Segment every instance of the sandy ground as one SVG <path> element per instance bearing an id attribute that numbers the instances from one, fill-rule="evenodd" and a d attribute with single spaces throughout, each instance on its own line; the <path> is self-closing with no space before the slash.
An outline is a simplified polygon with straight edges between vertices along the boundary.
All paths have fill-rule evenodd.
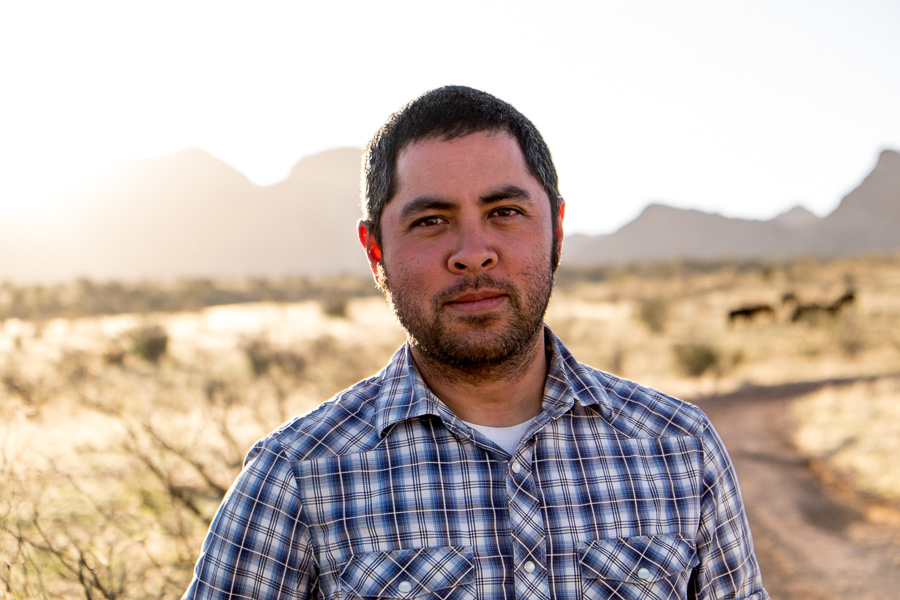
<path id="1" fill-rule="evenodd" d="M 765 585 L 773 599 L 782 600 L 895 600 L 900 598 L 900 509 L 859 496 L 847 487 L 818 475 L 816 464 L 799 454 L 790 441 L 791 421 L 788 404 L 795 398 L 825 386 L 851 384 L 858 379 L 802 382 L 770 387 L 752 387 L 725 395 L 692 400 L 706 411 L 727 445 L 738 473 Z"/>

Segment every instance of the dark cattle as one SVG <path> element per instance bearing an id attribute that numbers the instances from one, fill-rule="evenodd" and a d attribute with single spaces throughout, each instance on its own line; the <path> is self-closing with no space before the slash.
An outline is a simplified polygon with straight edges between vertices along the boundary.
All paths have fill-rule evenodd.
<path id="1" fill-rule="evenodd" d="M 854 303 L 856 298 L 854 290 L 847 290 L 842 296 L 837 299 L 828 307 L 831 312 L 835 314 L 839 312 L 843 307 Z"/>
<path id="2" fill-rule="evenodd" d="M 781 303 L 783 307 L 789 304 L 798 304 L 799 300 L 794 292 L 787 292 L 782 295 Z"/>
<path id="3" fill-rule="evenodd" d="M 802 321 L 815 322 L 820 316 L 830 313 L 829 308 L 816 303 L 810 303 L 808 304 L 797 304 L 791 314 L 790 320 L 794 323 Z"/>
<path id="4" fill-rule="evenodd" d="M 847 290 L 844 294 L 828 305 L 823 305 L 815 303 L 805 304 L 797 304 L 792 312 L 790 320 L 795 323 L 800 321 L 815 322 L 821 317 L 827 316 L 834 317 L 838 316 L 845 307 L 855 302 L 856 296 L 854 290 Z"/>
<path id="5" fill-rule="evenodd" d="M 814 302 L 809 304 L 797 304 L 791 314 L 791 323 L 796 323 L 800 321 L 805 321 L 809 323 L 814 323 L 822 317 L 835 317 L 839 315 L 843 309 L 856 301 L 856 291 L 849 289 L 836 300 L 830 304 L 818 304 Z"/>
<path id="6" fill-rule="evenodd" d="M 734 323 L 740 320 L 752 321 L 757 317 L 761 316 L 774 317 L 774 309 L 770 306 L 766 304 L 760 304 L 758 305 L 752 305 L 739 308 L 730 311 L 728 317 L 730 323 Z"/>

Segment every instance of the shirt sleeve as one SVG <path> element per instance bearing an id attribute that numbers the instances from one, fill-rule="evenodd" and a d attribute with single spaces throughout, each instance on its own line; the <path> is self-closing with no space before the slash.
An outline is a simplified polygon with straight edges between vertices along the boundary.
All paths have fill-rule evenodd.
<path id="1" fill-rule="evenodd" d="M 700 563 L 694 577 L 694 597 L 698 600 L 731 599 L 768 600 L 769 596 L 762 586 L 762 580 L 735 470 L 723 442 L 711 424 L 707 423 L 702 439 L 704 451 L 704 476 L 701 500 L 701 517 L 697 547 Z"/>
<path id="2" fill-rule="evenodd" d="M 216 513 L 202 547 L 192 581 L 182 600 L 255 599 L 263 598 L 294 599 L 314 597 L 318 571 L 310 542 L 309 527 L 303 522 L 301 497 L 291 464 L 278 443 L 270 439 L 259 442 L 250 452 L 241 472 Z"/>

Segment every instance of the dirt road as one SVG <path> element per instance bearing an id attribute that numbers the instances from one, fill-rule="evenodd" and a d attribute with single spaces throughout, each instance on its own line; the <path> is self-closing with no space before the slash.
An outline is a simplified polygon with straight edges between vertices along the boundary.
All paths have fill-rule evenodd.
<path id="1" fill-rule="evenodd" d="M 798 453 L 789 440 L 791 425 L 788 406 L 794 398 L 827 385 L 843 385 L 857 380 L 831 380 L 744 389 L 728 395 L 692 400 L 709 415 L 728 447 L 738 472 L 766 588 L 774 600 L 900 600 L 900 515 L 895 508 L 873 505 L 847 488 L 825 483 L 814 471 L 814 465 Z"/>

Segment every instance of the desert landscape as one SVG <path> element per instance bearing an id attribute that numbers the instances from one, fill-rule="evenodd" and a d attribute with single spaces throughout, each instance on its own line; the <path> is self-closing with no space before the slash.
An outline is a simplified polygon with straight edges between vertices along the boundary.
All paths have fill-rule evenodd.
<path id="1" fill-rule="evenodd" d="M 102 284 L 85 280 L 53 286 L 0 285 L 0 554 L 0 598 L 177 598 L 185 588 L 208 523 L 253 442 L 295 414 L 305 412 L 352 383 L 379 370 L 404 338 L 391 313 L 368 279 L 351 277 L 328 280 L 217 280 Z M 582 361 L 697 403 L 707 411 L 729 447 L 740 476 L 767 589 L 776 599 L 893 598 L 900 587 L 900 402 L 900 256 L 818 260 L 653 263 L 560 270 L 547 321 Z"/>
<path id="2" fill-rule="evenodd" d="M 518 2 L 264 2 L 89 2 L 8 2 L 0 5 L 3 99 L 0 105 L 0 577 L 0 600 L 180 598 L 211 520 L 255 440 L 382 368 L 405 338 L 373 280 L 358 235 L 363 150 L 394 112 L 428 90 L 455 83 L 494 94 L 530 118 L 550 148 L 566 208 L 564 249 L 546 321 L 581 361 L 694 403 L 709 415 L 734 459 L 766 587 L 776 600 L 899 599 L 900 584 L 900 118 L 899 2 Z"/>

